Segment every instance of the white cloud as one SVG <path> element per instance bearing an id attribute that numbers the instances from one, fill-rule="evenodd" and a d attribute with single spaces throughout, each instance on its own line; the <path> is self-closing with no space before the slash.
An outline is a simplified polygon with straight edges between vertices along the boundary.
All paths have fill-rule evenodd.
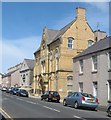
<path id="1" fill-rule="evenodd" d="M 2 59 L 2 72 L 6 72 L 7 69 L 23 61 L 24 58 L 29 58 L 33 59 L 34 58 L 33 53 L 36 51 L 40 44 L 41 38 L 42 37 L 37 36 L 39 37 L 32 37 L 19 39 L 15 40 L 11 40 L 3 39 L 2 43 L 0 40 L 0 47 L 2 47 L 2 51 L 0 51 L 0 55 Z"/>

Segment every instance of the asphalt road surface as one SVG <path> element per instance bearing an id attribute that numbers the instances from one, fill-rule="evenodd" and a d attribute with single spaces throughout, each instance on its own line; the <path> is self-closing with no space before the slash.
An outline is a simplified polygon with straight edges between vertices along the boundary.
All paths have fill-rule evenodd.
<path id="1" fill-rule="evenodd" d="M 85 109 L 76 109 L 69 107 L 66 106 L 66 107 L 61 104 L 63 103 L 59 103 L 51 102 L 41 101 L 41 100 L 37 98 L 33 98 L 19 97 L 15 95 L 11 95 L 7 93 L 3 92 L 2 95 L 2 110 L 6 112 L 4 113 L 7 113 L 7 115 L 14 119 L 17 118 L 75 118 L 79 120 L 88 120 L 90 118 L 95 118 L 106 119 L 110 120 L 111 118 L 108 117 L 106 112 L 100 111 L 93 111 Z"/>

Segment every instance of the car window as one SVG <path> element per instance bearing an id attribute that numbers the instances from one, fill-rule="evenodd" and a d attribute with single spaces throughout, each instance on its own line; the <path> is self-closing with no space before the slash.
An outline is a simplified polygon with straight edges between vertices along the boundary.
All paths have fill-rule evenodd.
<path id="1" fill-rule="evenodd" d="M 74 96 L 79 97 L 79 94 L 77 93 L 74 94 L 76 95 Z"/>
<path id="2" fill-rule="evenodd" d="M 59 95 L 59 93 L 58 92 L 54 92 L 53 95 Z"/>
<path id="3" fill-rule="evenodd" d="M 87 97 L 94 98 L 94 96 L 90 94 L 84 93 L 80 93 L 83 95 L 81 96 Z"/>
<path id="4" fill-rule="evenodd" d="M 48 95 L 48 92 L 45 92 L 44 95 Z"/>

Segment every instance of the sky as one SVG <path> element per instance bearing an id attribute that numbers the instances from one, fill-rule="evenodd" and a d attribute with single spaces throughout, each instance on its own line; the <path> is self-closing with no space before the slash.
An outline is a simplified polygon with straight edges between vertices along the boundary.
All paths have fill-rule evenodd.
<path id="1" fill-rule="evenodd" d="M 2 50 L 0 50 L 0 56 L 2 59 L 2 68 L 0 69 L 0 73 L 6 73 L 8 68 L 9 68 L 24 61 L 23 60 L 24 58 L 33 59 L 34 59 L 34 57 L 33 53 L 37 50 L 40 45 L 43 30 L 44 26 L 51 29 L 59 30 L 73 20 L 76 16 L 76 7 L 82 7 L 86 8 L 86 18 L 89 24 L 93 30 L 97 30 L 97 24 L 99 21 L 99 29 L 103 31 L 106 31 L 107 35 L 109 35 L 109 3 L 107 2 L 3 2 L 2 5 L 2 37 L 0 41 L 0 48 L 2 48 Z M 1 8 L 1 3 L 0 6 Z"/>

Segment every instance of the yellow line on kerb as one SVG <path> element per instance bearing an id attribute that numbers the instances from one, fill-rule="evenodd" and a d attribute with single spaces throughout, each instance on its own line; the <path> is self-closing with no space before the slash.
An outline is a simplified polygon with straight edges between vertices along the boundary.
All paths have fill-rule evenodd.
<path id="1" fill-rule="evenodd" d="M 0 109 L 0 113 L 1 111 L 4 116 L 4 117 L 8 117 L 5 119 L 15 120 L 11 118 L 10 115 L 8 115 L 1 107 Z"/>

